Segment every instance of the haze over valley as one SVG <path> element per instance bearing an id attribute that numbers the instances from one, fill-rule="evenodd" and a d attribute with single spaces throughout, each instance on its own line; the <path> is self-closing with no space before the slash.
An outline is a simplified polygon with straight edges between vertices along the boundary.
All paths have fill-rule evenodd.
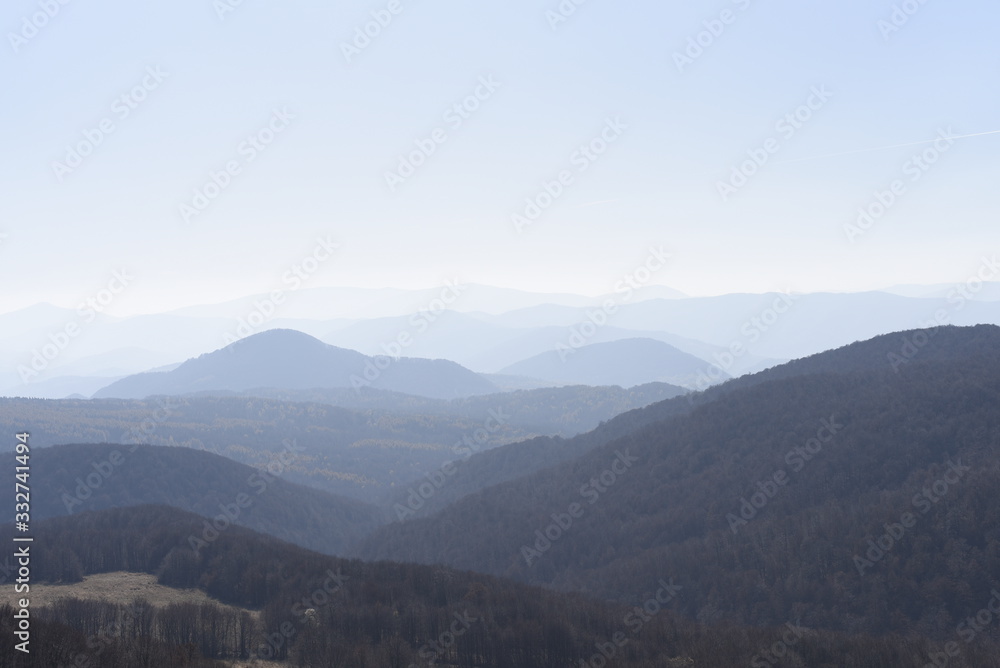
<path id="1" fill-rule="evenodd" d="M 0 668 L 1000 668 L 1000 168 L 998 3 L 979 0 L 588 2 L 583 0 L 266 2 L 226 0 L 162 3 L 11 0 L 0 9 L 4 136 L 0 146 L 0 452 Z"/>

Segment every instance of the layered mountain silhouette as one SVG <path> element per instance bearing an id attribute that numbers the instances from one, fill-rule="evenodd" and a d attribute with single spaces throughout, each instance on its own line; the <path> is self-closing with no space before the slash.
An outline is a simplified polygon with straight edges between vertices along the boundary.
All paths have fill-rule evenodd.
<path id="1" fill-rule="evenodd" d="M 984 605 L 1000 577 L 993 565 L 1000 550 L 1000 511 L 994 496 L 1000 482 L 1000 327 L 980 326 L 968 328 L 945 327 L 881 336 L 727 383 L 697 396 L 697 400 L 673 399 L 620 416 L 593 433 L 619 431 L 602 444 L 572 439 L 590 446 L 579 456 L 546 469 L 471 493 L 428 518 L 407 520 L 381 528 L 354 552 L 366 558 L 438 563 L 511 577 L 524 581 L 616 599 L 656 573 L 671 575 L 690 590 L 679 608 L 702 621 L 776 624 L 792 618 L 807 626 L 879 633 L 897 631 L 944 637 Z M 505 447 L 480 456 L 497 462 L 506 449 L 530 444 Z M 630 419 L 636 428 L 621 434 Z"/>
<path id="2" fill-rule="evenodd" d="M 631 338 L 576 347 L 566 344 L 506 367 L 499 372 L 503 374 L 533 377 L 561 384 L 610 385 L 628 387 L 654 382 L 660 382 L 693 387 L 709 365 L 705 360 L 684 352 L 669 344 L 649 338 Z M 720 370 L 718 380 L 728 379 L 730 375 Z"/>
<path id="3" fill-rule="evenodd" d="M 905 331 L 858 342 L 624 413 L 574 438 L 544 437 L 503 445 L 455 463 L 455 469 L 416 479 L 382 509 L 275 482 L 247 509 L 247 524 L 316 549 L 374 560 L 408 561 L 474 571 L 631 604 L 648 594 L 651 581 L 671 580 L 685 592 L 671 606 L 721 639 L 744 625 L 779 627 L 789 622 L 810 629 L 814 640 L 827 634 L 879 634 L 871 646 L 888 653 L 876 665 L 905 665 L 952 638 L 965 619 L 984 608 L 1000 581 L 995 565 L 1000 546 L 1000 507 L 994 502 L 1000 482 L 1000 327 L 982 325 Z M 32 460 L 40 517 L 71 512 L 89 523 L 89 510 L 154 502 L 194 510 L 208 519 L 231 507 L 261 471 L 192 450 L 105 445 L 39 449 Z M 246 419 L 280 422 L 305 412 L 328 411 L 331 421 L 359 419 L 343 409 L 233 397 L 198 401 L 246 405 L 235 432 L 243 441 L 258 428 Z M 156 570 L 172 581 L 194 587 L 213 564 L 158 551 Z M 984 636 L 953 665 L 982 665 L 994 643 Z M 705 666 L 744 663 L 757 649 L 743 645 L 735 658 L 704 660 Z M 454 403 L 448 410 L 472 408 L 472 415 L 491 404 L 485 397 Z M 576 397 L 582 411 L 597 395 L 566 389 L 554 394 Z M 803 653 L 787 665 L 838 665 Z M 666 658 L 695 658 L 691 641 Z M 105 475 L 115 449 L 128 454 Z M 544 395 L 530 391 L 520 399 L 531 403 Z M 220 533 L 242 540 L 242 529 Z M 72 573 L 73 557 L 58 557 Z M 220 429 L 205 422 L 192 430 Z M 66 509 L 66 497 L 82 501 Z M 92 490 L 81 500 L 80 484 Z M 904 633 L 906 641 L 883 634 Z"/>
<path id="4" fill-rule="evenodd" d="M 296 459 L 281 473 L 284 479 L 370 502 L 382 502 L 399 488 L 469 451 L 480 452 L 543 434 L 571 435 L 585 432 L 620 413 L 683 393 L 683 389 L 665 384 L 651 384 L 632 388 L 575 386 L 499 393 L 445 401 L 373 389 L 254 390 L 244 393 L 205 391 L 212 396 L 157 397 L 143 400 L 131 399 L 52 400 L 0 398 L 0 431 L 16 433 L 30 423 L 35 448 L 71 443 L 116 443 L 182 446 L 212 452 L 255 467 L 265 467 L 283 450 L 285 441 L 296 443 Z M 349 409 L 330 404 L 345 403 Z"/>
<path id="5" fill-rule="evenodd" d="M 354 351 L 332 346 L 306 334 L 292 330 L 268 330 L 248 337 L 219 350 L 187 361 L 172 371 L 128 376 L 103 388 L 94 394 L 94 398 L 142 398 L 153 395 L 177 395 L 214 390 L 244 391 L 256 388 L 304 389 L 321 388 L 378 388 L 420 396 L 445 399 L 478 395 L 497 391 L 496 387 L 483 377 L 451 361 L 386 356 L 370 357 Z"/>
<path id="6" fill-rule="evenodd" d="M 39 521 L 33 527 L 39 551 L 33 550 L 32 583 L 60 583 L 61 600 L 45 605 L 35 602 L 31 610 L 31 636 L 52 640 L 31 645 L 31 653 L 15 665 L 47 667 L 65 665 L 66 657 L 107 667 L 216 668 L 251 665 L 378 666 L 445 665 L 490 668 L 611 665 L 632 668 L 744 665 L 764 649 L 792 639 L 781 655 L 792 662 L 766 665 L 846 666 L 843 656 L 864 656 L 868 667 L 904 665 L 898 659 L 941 648 L 920 638 L 851 636 L 784 625 L 774 628 L 705 627 L 678 617 L 671 610 L 687 591 L 669 578 L 654 579 L 632 594 L 633 605 L 620 605 L 573 594 L 550 591 L 484 575 L 437 567 L 382 562 L 372 564 L 321 555 L 239 527 L 230 528 L 196 554 L 187 545 L 188 536 L 201 530 L 202 517 L 164 506 L 144 505 Z M 98 599 L 75 586 L 90 574 L 122 572 L 151 574 L 162 587 L 200 590 L 199 603 L 164 600 Z M 0 656 L 15 656 L 17 621 L 12 604 L 0 604 Z M 968 649 L 956 668 L 984 667 L 996 645 L 980 643 Z M 0 576 L 17 571 L 10 555 L 0 562 Z M 16 534 L 10 524 L 0 527 L 0 539 L 8 541 Z"/>
<path id="7" fill-rule="evenodd" d="M 403 505 L 399 513 L 408 517 L 425 516 L 442 509 L 467 495 L 502 482 L 516 479 L 576 458 L 591 450 L 646 426 L 689 413 L 697 407 L 712 403 L 728 393 L 779 380 L 817 373 L 839 374 L 886 368 L 901 368 L 913 361 L 956 361 L 979 355 L 989 355 L 996 343 L 996 327 L 988 324 L 971 327 L 947 327 L 890 334 L 793 361 L 716 385 L 707 390 L 661 401 L 617 415 L 590 431 L 567 439 L 548 436 L 510 444 L 501 448 L 485 451 L 459 463 L 448 484 L 414 508 L 415 503 L 406 503 L 412 495 L 408 487 L 396 495 L 396 502 Z"/>
<path id="8" fill-rule="evenodd" d="M 359 501 L 288 482 L 282 478 L 299 454 L 293 445 L 261 470 L 211 453 L 189 448 L 108 444 L 86 444 L 35 448 L 31 455 L 32 518 L 38 520 L 92 511 L 145 504 L 163 504 L 209 518 L 193 536 L 204 541 L 233 525 L 244 526 L 311 549 L 330 554 L 342 553 L 347 545 L 357 541 L 384 521 L 385 514 L 375 507 Z M 6 474 L 13 486 L 13 472 Z"/>

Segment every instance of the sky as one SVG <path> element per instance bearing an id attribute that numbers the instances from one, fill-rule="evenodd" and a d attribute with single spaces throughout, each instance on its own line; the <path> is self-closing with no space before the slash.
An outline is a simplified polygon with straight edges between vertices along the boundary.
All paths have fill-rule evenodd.
<path id="1" fill-rule="evenodd" d="M 1 138 L 0 143 L 0 313 L 43 302 L 72 307 L 127 274 L 130 287 L 114 307 L 120 314 L 157 312 L 272 290 L 291 268 L 311 263 L 310 286 L 431 287 L 453 280 L 535 291 L 601 295 L 660 248 L 671 260 L 650 280 L 692 295 L 772 291 L 858 291 L 897 285 L 964 282 L 997 249 L 1000 177 L 999 4 L 985 0 L 842 0 L 835 2 L 728 0 L 671 2 L 399 0 L 273 3 L 256 0 L 179 0 L 169 3 L 8 0 L 0 11 Z M 880 214 L 859 222 L 859 210 Z"/>

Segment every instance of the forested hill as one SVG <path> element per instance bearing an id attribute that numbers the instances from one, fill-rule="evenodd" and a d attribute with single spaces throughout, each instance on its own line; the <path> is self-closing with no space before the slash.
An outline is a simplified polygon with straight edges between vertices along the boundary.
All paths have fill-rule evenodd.
<path id="1" fill-rule="evenodd" d="M 669 399 L 623 413 L 603 423 L 591 431 L 571 438 L 545 437 L 510 444 L 500 449 L 488 450 L 460 463 L 446 486 L 427 499 L 415 510 L 406 502 L 411 493 L 407 485 L 395 497 L 395 504 L 402 504 L 406 517 L 421 517 L 441 510 L 465 496 L 486 488 L 570 461 L 593 449 L 648 426 L 690 413 L 695 407 L 707 405 L 735 391 L 778 380 L 818 373 L 842 374 L 860 371 L 879 371 L 901 369 L 911 361 L 958 360 L 981 355 L 992 358 L 1000 351 L 1000 326 L 983 325 L 971 327 L 946 327 L 889 334 L 790 362 L 753 374 L 731 380 L 703 391 Z"/>
<path id="2" fill-rule="evenodd" d="M 415 479 L 458 457 L 455 447 L 472 440 L 477 452 L 547 433 L 572 433 L 589 429 L 623 411 L 678 395 L 682 390 L 664 383 L 626 389 L 614 387 L 570 387 L 520 391 L 449 401 L 427 399 L 369 389 L 357 393 L 346 391 L 353 399 L 350 410 L 329 404 L 345 400 L 341 391 L 277 392 L 274 399 L 254 396 L 198 397 L 159 397 L 147 400 L 54 400 L 0 398 L 0 429 L 15 433 L 30 425 L 33 447 L 71 443 L 117 442 L 183 446 L 214 452 L 249 465 L 263 467 L 280 454 L 286 441 L 292 441 L 302 450 L 283 475 L 286 479 L 370 502 L 384 503 L 395 488 L 405 488 Z M 0 451 L 11 446 L 0 443 Z"/>
<path id="3" fill-rule="evenodd" d="M 625 413 L 609 421 L 605 434 L 621 435 L 629 431 L 629 425 L 642 426 L 689 412 L 692 407 L 708 404 L 731 392 L 772 381 L 819 373 L 842 374 L 861 371 L 900 370 L 911 362 L 964 360 L 980 356 L 993 358 L 1000 354 L 1000 327 L 993 325 L 980 325 L 964 327 L 950 326 L 911 330 L 887 334 L 794 360 L 751 374 L 732 379 L 699 392 L 663 401 Z M 725 366 L 727 358 L 716 359 L 717 364 Z"/>
<path id="4" fill-rule="evenodd" d="M 31 460 L 32 518 L 37 520 L 94 510 L 153 503 L 167 505 L 202 515 L 215 527 L 237 524 L 328 554 L 338 554 L 385 521 L 385 513 L 369 504 L 284 481 L 285 470 L 299 454 L 291 442 L 288 449 L 276 456 L 265 469 L 253 468 L 214 454 L 189 448 L 108 444 L 67 445 L 33 449 Z M 13 497 L 3 503 L 10 518 L 13 512 Z M 14 468 L 5 473 L 13 489 Z M 206 525 L 198 536 L 215 529 Z"/>
<path id="5" fill-rule="evenodd" d="M 994 358 L 1000 354 L 1000 326 L 985 324 L 965 327 L 950 325 L 890 333 L 791 361 L 754 374 L 731 380 L 717 389 L 746 387 L 761 382 L 817 373 L 846 373 L 881 369 L 886 366 L 896 370 L 916 361 L 960 361 L 978 357 Z"/>
<path id="6" fill-rule="evenodd" d="M 878 632 L 892 630 L 944 637 L 988 602 L 990 588 L 1000 586 L 1000 573 L 990 567 L 1000 555 L 1000 507 L 996 503 L 1000 471 L 1000 328 L 942 328 L 920 354 L 894 369 L 886 356 L 910 334 L 884 337 L 833 353 L 830 370 L 734 388 L 687 414 L 644 427 L 565 464 L 475 493 L 432 517 L 380 528 L 357 552 L 363 557 L 438 562 L 615 599 L 654 572 L 668 572 L 691 590 L 679 609 L 696 619 L 772 625 L 793 618 L 815 627 Z M 881 555 L 868 544 L 899 525 L 906 512 L 915 520 Z M 927 488 L 941 492 L 919 499 Z M 861 361 L 848 363 L 845 353 Z"/>
<path id="7" fill-rule="evenodd" d="M 446 400 L 429 398 L 364 387 L 360 391 L 332 388 L 315 388 L 307 390 L 293 390 L 270 388 L 257 388 L 242 393 L 226 392 L 205 392 L 189 394 L 185 398 L 210 396 L 215 397 L 237 396 L 275 399 L 280 401 L 327 404 L 366 414 L 391 414 L 411 416 L 451 416 L 483 422 L 491 411 L 502 412 L 506 417 L 505 423 L 519 433 L 560 435 L 566 437 L 592 430 L 602 422 L 622 413 L 687 393 L 685 388 L 661 382 L 655 382 L 630 387 L 577 385 L 524 389 Z"/>
<path id="8" fill-rule="evenodd" d="M 276 329 L 254 334 L 213 352 L 188 360 L 172 371 L 143 373 L 125 377 L 96 392 L 94 398 L 143 398 L 154 395 L 177 395 L 204 390 L 227 390 L 238 391 L 261 387 L 294 389 L 375 387 L 415 395 L 446 399 L 495 392 L 497 388 L 483 377 L 452 361 L 411 358 L 369 357 L 358 352 L 329 345 L 311 336 L 294 330 Z"/>
<path id="9" fill-rule="evenodd" d="M 942 646 L 916 638 L 848 636 L 794 626 L 769 629 L 706 627 L 678 618 L 670 611 L 688 592 L 666 577 L 656 577 L 629 594 L 633 606 L 622 606 L 530 587 L 483 575 L 440 568 L 392 563 L 365 563 L 322 556 L 237 527 L 225 532 L 195 555 L 188 546 L 188 537 L 200 528 L 202 518 L 160 505 L 84 513 L 34 524 L 32 582 L 62 581 L 72 597 L 72 583 L 91 573 L 126 571 L 156 574 L 161 585 L 198 588 L 232 609 L 211 603 L 112 602 L 68 600 L 32 610 L 33 654 L 14 660 L 13 609 L 0 605 L 0 657 L 14 666 L 99 665 L 103 668 L 219 668 L 261 664 L 259 659 L 277 660 L 277 666 L 380 668 L 419 665 L 477 666 L 483 668 L 540 668 L 605 665 L 620 668 L 673 668 L 737 666 L 764 661 L 771 648 L 788 641 L 773 666 L 832 668 L 899 668 Z M 996 666 L 986 651 L 976 646 L 951 665 L 957 668 Z M 12 526 L 0 526 L 0 540 L 11 541 Z"/>

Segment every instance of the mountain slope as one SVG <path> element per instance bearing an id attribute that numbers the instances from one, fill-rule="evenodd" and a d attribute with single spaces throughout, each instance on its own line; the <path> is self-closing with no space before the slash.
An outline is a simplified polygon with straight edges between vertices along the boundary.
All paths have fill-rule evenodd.
<path id="1" fill-rule="evenodd" d="M 681 389 L 661 383 L 628 389 L 570 387 L 511 392 L 444 401 L 378 390 L 254 390 L 252 394 L 277 397 L 244 396 L 159 398 L 148 400 L 41 400 L 0 398 L 0 429 L 12 434 L 31 424 L 32 443 L 37 447 L 71 443 L 116 443 L 184 446 L 209 451 L 261 469 L 283 452 L 285 442 L 296 444 L 298 454 L 282 474 L 288 480 L 372 503 L 383 503 L 399 488 L 472 450 L 479 452 L 546 433 L 578 434 L 621 412 L 679 394 Z M 350 404 L 353 410 L 308 401 Z M 13 446 L 0 443 L 0 452 Z"/>
<path id="2" fill-rule="evenodd" d="M 344 389 L 283 390 L 268 388 L 257 388 L 239 396 L 276 399 L 285 402 L 302 402 L 327 404 L 354 411 L 377 411 L 409 416 L 451 416 L 482 422 L 493 412 L 503 414 L 505 425 L 514 428 L 513 432 L 531 435 L 540 433 L 570 436 L 592 430 L 602 422 L 624 412 L 685 394 L 684 388 L 664 383 L 650 383 L 625 389 L 617 386 L 587 386 L 583 385 L 526 389 L 447 400 L 434 399 L 369 388 L 360 392 Z M 205 397 L 231 397 L 237 393 L 217 391 L 190 395 L 185 398 Z"/>
<path id="3" fill-rule="evenodd" d="M 559 350 L 551 350 L 506 367 L 499 372 L 503 374 L 538 378 L 564 384 L 615 385 L 627 387 L 653 382 L 665 382 L 678 385 L 693 385 L 706 367 L 705 361 L 660 341 L 648 338 L 633 338 L 610 342 L 585 345 L 575 348 L 564 344 Z M 728 379 L 728 374 L 721 372 L 720 379 Z"/>
<path id="4" fill-rule="evenodd" d="M 669 610 L 686 592 L 666 578 L 653 579 L 630 596 L 635 608 L 520 585 L 483 575 L 408 564 L 356 562 L 322 556 L 237 527 L 225 532 L 194 556 L 186 539 L 201 526 L 200 517 L 158 505 L 86 513 L 37 523 L 34 528 L 40 549 L 32 562 L 32 582 L 77 582 L 86 574 L 128 571 L 155 574 L 161 586 L 197 588 L 219 602 L 164 605 L 157 601 L 130 603 L 72 600 L 31 608 L 32 636 L 45 639 L 18 666 L 57 666 L 71 656 L 76 665 L 97 665 L 112 668 L 188 666 L 194 668 L 257 665 L 384 667 L 423 665 L 475 666 L 485 668 L 548 668 L 552 666 L 610 666 L 635 668 L 745 665 L 788 636 L 789 627 L 762 629 L 703 626 L 681 620 Z M 794 641 L 779 666 L 896 668 L 906 659 L 941 647 L 919 638 L 848 636 L 793 627 Z M 954 668 L 995 668 L 995 644 L 985 643 L 950 665 Z M 13 656 L 15 617 L 11 605 L 0 606 L 0 656 Z M 107 633 L 108 621 L 125 619 L 136 623 L 116 625 L 117 633 Z M 0 526 L 0 539 L 11 541 L 13 526 Z"/>
<path id="5" fill-rule="evenodd" d="M 189 448 L 89 444 L 33 448 L 31 456 L 32 519 L 38 520 L 93 510 L 153 503 L 168 505 L 212 519 L 215 528 L 234 523 L 325 553 L 342 553 L 346 545 L 355 542 L 383 522 L 383 513 L 374 506 L 288 482 L 280 477 L 299 454 L 292 449 L 275 458 L 266 470 L 259 470 L 210 453 Z M 14 486 L 12 471 L 5 475 Z M 197 532 L 211 534 L 212 528 Z"/>
<path id="6" fill-rule="evenodd" d="M 777 380 L 818 373 L 839 374 L 906 366 L 909 359 L 946 361 L 966 358 L 972 355 L 988 354 L 1000 344 L 1000 328 L 989 324 L 970 327 L 947 326 L 930 330 L 917 330 L 884 335 L 790 362 L 731 380 L 703 391 L 669 399 L 623 413 L 603 423 L 592 431 L 571 438 L 541 437 L 481 452 L 458 464 L 447 485 L 439 489 L 430 497 L 408 504 L 409 488 L 396 496 L 397 517 L 425 516 L 442 509 L 467 495 L 496 484 L 522 477 L 576 458 L 591 450 L 650 425 L 688 414 L 697 407 L 712 403 L 732 392 Z"/>
<path id="7" fill-rule="evenodd" d="M 222 349 L 187 361 L 172 371 L 133 375 L 111 384 L 95 393 L 93 398 L 142 398 L 153 395 L 177 395 L 208 390 L 246 391 L 255 388 L 282 388 L 289 389 L 374 387 L 421 396 L 447 399 L 495 392 L 496 388 L 489 381 L 453 362 L 410 358 L 368 357 L 357 352 L 328 345 L 308 335 L 292 330 L 270 330 L 242 339 Z"/>
<path id="8" fill-rule="evenodd" d="M 795 366 L 771 374 L 773 379 L 717 391 L 715 400 L 643 427 L 558 466 L 477 492 L 431 517 L 389 525 L 367 539 L 356 553 L 365 557 L 441 563 L 614 598 L 654 572 L 671 574 L 691 590 L 681 609 L 699 619 L 764 624 L 795 618 L 809 626 L 873 632 L 915 632 L 944 637 L 990 597 L 980 595 L 1000 585 L 1000 509 L 995 502 L 1000 470 L 1000 328 L 941 328 L 911 361 L 893 369 L 886 356 L 913 332 L 883 337 L 798 363 L 797 369 L 817 372 L 785 377 Z M 906 511 L 919 518 L 917 526 L 870 566 L 859 569 L 856 559 Z M 956 474 L 944 503 L 912 502 L 923 489 Z M 679 402 L 675 399 L 637 413 Z"/>

